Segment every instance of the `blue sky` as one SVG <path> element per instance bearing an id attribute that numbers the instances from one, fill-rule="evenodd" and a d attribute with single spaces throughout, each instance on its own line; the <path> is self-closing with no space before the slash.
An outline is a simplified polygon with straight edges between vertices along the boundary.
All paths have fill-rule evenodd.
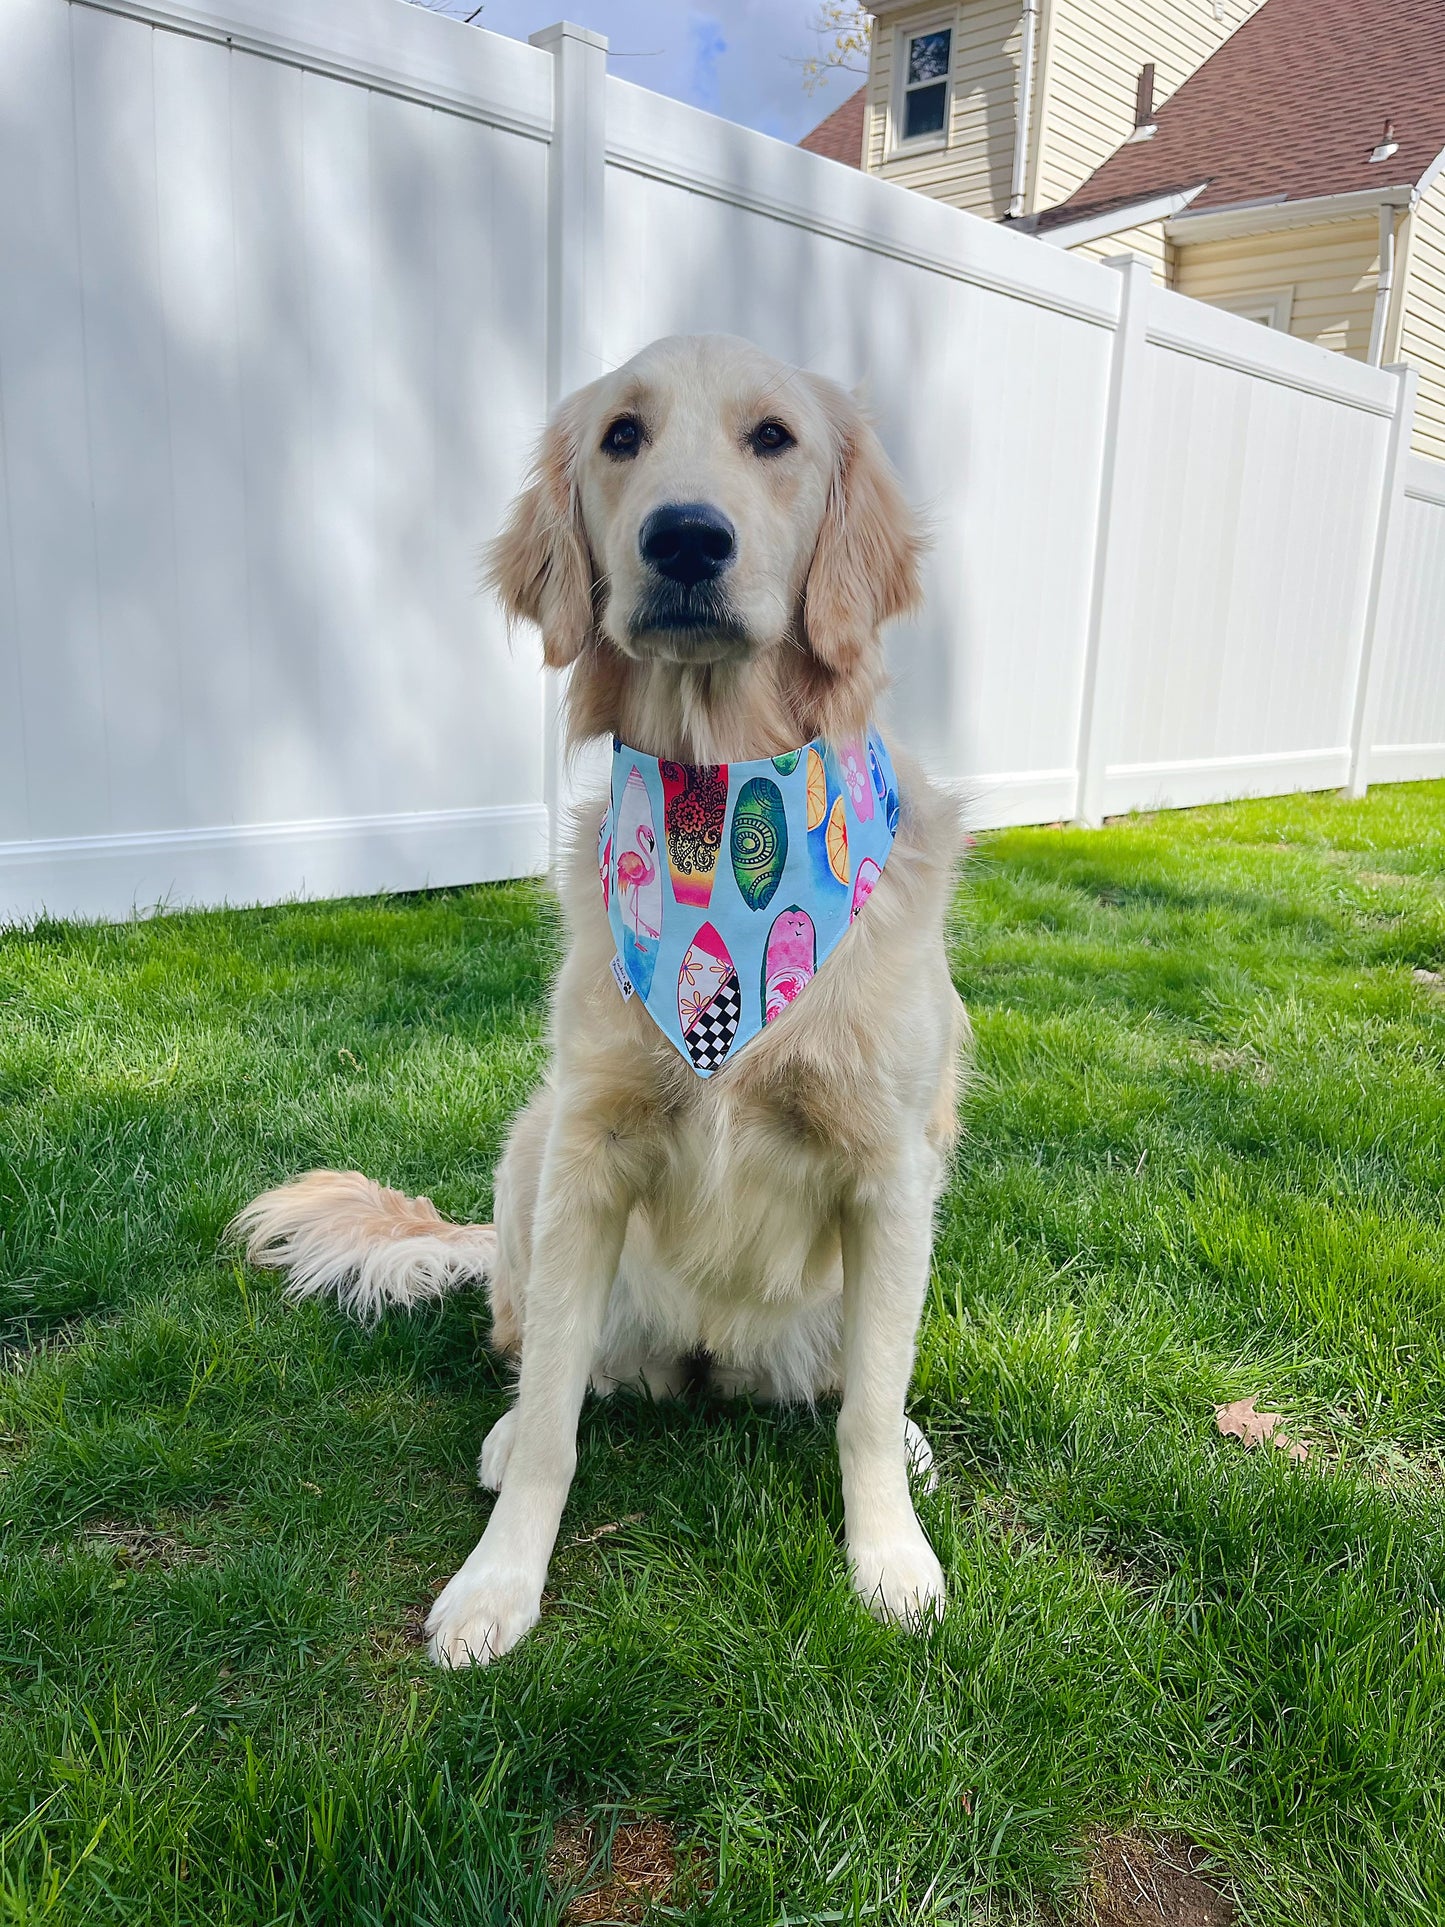
<path id="1" fill-rule="evenodd" d="M 811 26 L 818 0 L 715 0 L 715 4 L 669 4 L 667 0 L 488 0 L 475 24 L 489 30 L 521 38 L 564 17 L 608 37 L 611 71 L 630 81 L 673 96 L 781 138 L 796 141 L 860 84 L 860 75 L 835 74 L 812 96 L 804 90 L 802 62 L 818 50 L 818 37 Z M 426 0 L 433 10 L 464 18 L 476 0 Z"/>

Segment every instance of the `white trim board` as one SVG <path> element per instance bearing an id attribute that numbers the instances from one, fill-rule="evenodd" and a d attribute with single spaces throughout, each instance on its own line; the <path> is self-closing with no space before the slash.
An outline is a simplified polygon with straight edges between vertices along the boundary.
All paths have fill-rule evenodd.
<path id="1" fill-rule="evenodd" d="M 1445 508 L 1445 462 L 1411 452 L 1405 458 L 1405 493 L 1408 498 Z"/>
<path id="2" fill-rule="evenodd" d="M 546 867 L 548 812 L 539 804 L 445 811 L 0 843 L 0 926 L 44 915 L 117 921 L 159 905 L 180 908 L 276 902 L 299 897 L 316 899 L 492 881 L 542 873 Z"/>
<path id="3" fill-rule="evenodd" d="M 1103 788 L 1103 814 L 1114 815 L 1130 811 L 1193 807 L 1212 802 L 1338 788 L 1348 779 L 1350 756 L 1348 745 L 1335 748 L 1133 764 L 1111 764 L 1106 769 Z"/>
<path id="4" fill-rule="evenodd" d="M 145 24 L 389 94 L 534 139 L 552 140 L 551 61 L 522 42 L 462 23 L 424 7 L 389 6 L 379 18 L 389 31 L 377 34 L 378 14 L 374 6 L 359 7 L 354 24 L 337 10 L 299 4 L 299 0 L 69 0 L 73 4 L 128 17 Z"/>
<path id="5" fill-rule="evenodd" d="M 1377 399 L 1349 391 L 1327 378 L 1335 371 L 1322 367 L 1322 379 L 1315 380 L 1280 366 L 1184 332 L 1150 324 L 1146 336 L 1150 346 L 1214 364 L 1284 387 L 1385 418 L 1394 415 L 1393 401 L 1387 397 Z M 1199 302 L 1195 305 L 1224 314 L 1229 312 L 1220 304 Z M 1285 334 L 1280 339 L 1308 348 L 1316 346 Z M 1344 357 L 1321 348 L 1319 354 L 1343 363 Z M 1244 318 L 1230 313 L 1230 320 L 1239 321 Z M 1275 330 L 1261 331 L 1275 335 Z"/>
<path id="6" fill-rule="evenodd" d="M 1360 218 L 1375 214 L 1382 203 L 1398 208 L 1412 207 L 1419 191 L 1412 185 L 1402 184 L 1295 200 L 1275 200 L 1185 212 L 1166 223 L 1165 239 L 1181 245 L 1272 232 Z"/>
<path id="7" fill-rule="evenodd" d="M 948 779 L 948 787 L 958 800 L 966 826 L 972 831 L 1066 821 L 1072 812 L 1078 780 L 1077 770 L 1070 767 L 1022 772 L 990 772 Z"/>
<path id="8" fill-rule="evenodd" d="M 1068 249 L 1170 218 L 1182 212 L 1207 185 L 1206 181 L 1192 188 L 1152 196 L 1097 214 L 1045 229 L 1035 229 L 1038 239 L 1046 244 Z"/>
<path id="9" fill-rule="evenodd" d="M 689 171 L 609 140 L 607 165 L 749 212 L 756 213 L 854 247 L 1037 306 L 1096 327 L 1112 329 L 1116 319 L 1107 309 L 1053 293 L 1035 284 L 994 273 L 980 265 L 884 235 L 853 222 L 832 218 L 801 203 L 757 192 L 703 173 Z M 901 195 L 916 195 L 916 190 L 872 175 L 863 177 L 881 189 Z M 823 166 L 836 167 L 838 163 L 822 159 Z"/>
<path id="10" fill-rule="evenodd" d="M 1261 327 L 1208 302 L 1151 284 L 1146 315 L 1147 340 L 1152 345 L 1207 361 L 1280 385 L 1392 419 L 1399 402 L 1397 379 L 1385 371 L 1356 361 L 1317 344 Z"/>
<path id="11" fill-rule="evenodd" d="M 1368 766 L 1372 789 L 1378 783 L 1434 780 L 1445 776 L 1445 742 L 1376 746 L 1371 747 Z"/>
<path id="12" fill-rule="evenodd" d="M 1208 803 L 1338 788 L 1347 779 L 1349 750 L 1341 748 L 1107 767 L 1103 810 L 1110 816 L 1130 811 L 1193 807 Z M 947 779 L 947 786 L 958 799 L 968 828 L 979 831 L 1072 820 L 1079 772 L 1071 768 L 1034 771 L 991 773 Z M 1370 760 L 1372 784 L 1445 778 L 1445 742 L 1373 748 Z"/>

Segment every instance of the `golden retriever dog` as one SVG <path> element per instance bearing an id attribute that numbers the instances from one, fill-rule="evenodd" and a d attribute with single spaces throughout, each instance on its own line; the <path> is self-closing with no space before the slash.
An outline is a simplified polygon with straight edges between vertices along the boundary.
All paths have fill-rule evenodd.
<path id="1" fill-rule="evenodd" d="M 490 1662 L 537 1623 L 548 1566 L 573 1473 L 583 1394 L 629 1385 L 672 1396 L 703 1363 L 719 1391 L 766 1400 L 842 1396 L 837 1424 L 848 1558 L 858 1594 L 882 1618 L 913 1623 L 943 1611 L 943 1572 L 915 1514 L 910 1487 L 932 1456 L 904 1410 L 930 1265 L 932 1222 L 955 1136 L 957 1082 L 969 1026 L 949 973 L 944 932 L 960 840 L 954 805 L 901 757 L 890 815 L 896 838 L 869 897 L 810 982 L 713 1075 L 702 1075 L 627 989 L 598 871 L 598 804 L 579 813 L 560 876 L 566 950 L 551 997 L 551 1061 L 543 1084 L 516 1120 L 495 1180 L 495 1227 L 464 1227 L 355 1173 L 317 1172 L 256 1199 L 237 1219 L 254 1263 L 288 1269 L 292 1294 L 332 1293 L 360 1316 L 430 1298 L 469 1278 L 487 1281 L 495 1345 L 518 1360 L 517 1398 L 484 1441 L 479 1480 L 498 1494 L 482 1538 L 434 1603 L 427 1624 L 431 1656 L 445 1666 Z M 510 615 L 540 628 L 546 665 L 564 671 L 570 741 L 600 738 L 688 770 L 768 758 L 793 768 L 801 745 L 854 743 L 870 726 L 885 682 L 880 628 L 918 600 L 916 522 L 877 439 L 848 392 L 727 336 L 665 338 L 563 402 L 545 431 L 532 477 L 490 553 L 490 577 Z"/>

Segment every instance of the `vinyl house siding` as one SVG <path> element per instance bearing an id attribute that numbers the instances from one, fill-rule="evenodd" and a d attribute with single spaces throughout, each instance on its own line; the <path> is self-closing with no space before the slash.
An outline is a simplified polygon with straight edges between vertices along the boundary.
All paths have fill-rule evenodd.
<path id="1" fill-rule="evenodd" d="M 1378 219 L 1372 215 L 1357 220 L 1177 246 L 1174 284 L 1179 292 L 1216 304 L 1233 305 L 1245 299 L 1291 288 L 1290 334 L 1364 361 L 1368 354 L 1379 264 Z"/>
<path id="2" fill-rule="evenodd" d="M 1417 453 L 1445 461 L 1445 178 L 1442 174 L 1424 194 L 1414 213 L 1404 289 L 1404 317 L 1398 353 L 1419 369 L 1419 394 L 1413 447 Z"/>
<path id="3" fill-rule="evenodd" d="M 1036 113 L 1030 209 L 1052 206 L 1065 199 L 1127 138 L 1133 127 L 1136 90 L 1141 67 L 1151 60 L 1156 68 L 1155 105 L 1161 105 L 1256 9 L 1257 0 L 1221 0 L 1219 20 L 1213 0 L 1043 0 L 1043 56 L 1037 71 L 1042 113 Z"/>
<path id="4" fill-rule="evenodd" d="M 1008 210 L 1023 13 L 1018 0 L 965 0 L 955 8 L 919 7 L 882 15 L 875 21 L 864 154 L 866 170 L 982 216 L 997 220 Z M 951 27 L 954 33 L 947 145 L 928 146 L 919 152 L 891 153 L 895 50 L 900 55 L 910 33 L 933 26 Z"/>
<path id="5" fill-rule="evenodd" d="M 1148 262 L 1155 282 L 1162 286 L 1173 286 L 1171 278 L 1174 251 L 1166 239 L 1161 221 L 1149 225 L 1121 231 L 1076 246 L 1069 251 L 1084 258 L 1102 261 L 1126 253 L 1136 254 Z"/>
<path id="6" fill-rule="evenodd" d="M 867 170 L 988 218 L 1002 218 L 1009 201 L 1022 30 L 1022 0 L 960 0 L 954 8 L 921 5 L 882 12 L 875 18 L 863 161 Z M 1221 0 L 1223 19 L 1216 19 L 1213 0 L 1042 0 L 1033 92 L 1027 208 L 1030 212 L 1065 199 L 1127 136 L 1132 126 L 1138 72 L 1149 59 L 1156 65 L 1156 102 L 1161 103 L 1253 12 L 1258 0 Z M 953 84 L 947 143 L 910 154 L 894 152 L 892 132 L 896 57 L 909 33 L 934 25 L 951 25 L 954 31 Z"/>

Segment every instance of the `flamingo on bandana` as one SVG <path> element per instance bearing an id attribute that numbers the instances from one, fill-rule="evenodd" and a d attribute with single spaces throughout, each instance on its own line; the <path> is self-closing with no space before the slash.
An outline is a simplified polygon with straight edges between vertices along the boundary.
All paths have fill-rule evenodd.
<path id="1" fill-rule="evenodd" d="M 620 852 L 617 863 L 617 884 L 619 895 L 625 899 L 630 891 L 632 898 L 631 913 L 634 937 L 644 935 L 656 939 L 661 933 L 643 918 L 641 906 L 642 891 L 657 877 L 655 834 L 649 826 L 641 825 L 637 833 L 637 849 Z"/>

